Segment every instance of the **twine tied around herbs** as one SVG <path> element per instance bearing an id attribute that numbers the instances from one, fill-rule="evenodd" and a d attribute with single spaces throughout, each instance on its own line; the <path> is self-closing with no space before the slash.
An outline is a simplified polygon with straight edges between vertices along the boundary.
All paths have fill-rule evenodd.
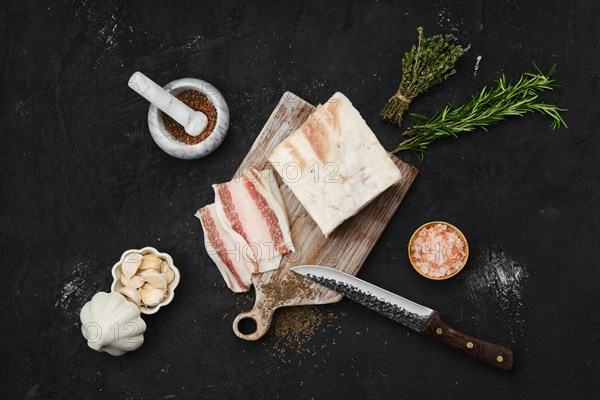
<path id="1" fill-rule="evenodd" d="M 407 104 L 408 105 L 412 102 L 412 98 L 410 98 L 410 99 L 403 96 L 400 91 L 397 91 L 395 95 L 392 97 L 396 97 L 399 98 L 402 102 Z"/>

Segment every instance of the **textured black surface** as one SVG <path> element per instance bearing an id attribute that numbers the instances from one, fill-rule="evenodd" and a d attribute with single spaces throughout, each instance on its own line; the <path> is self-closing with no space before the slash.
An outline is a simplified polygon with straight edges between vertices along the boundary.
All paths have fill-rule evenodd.
<path id="1" fill-rule="evenodd" d="M 600 3 L 595 1 L 396 1 L 268 3 L 262 6 L 232 2 L 140 2 L 87 0 L 79 2 L 0 1 L 1 136 L 0 241 L 1 246 L 0 313 L 0 394 L 2 398 L 168 399 L 173 398 L 407 398 L 514 399 L 597 398 L 600 391 L 600 284 L 600 194 Z M 472 333 L 513 345 L 516 370 L 508 374 L 490 370 L 348 300 L 324 308 L 337 314 L 342 334 L 325 329 L 312 338 L 317 344 L 335 335 L 336 343 L 300 364 L 285 365 L 268 353 L 274 337 L 251 343 L 239 340 L 230 329 L 238 298 L 227 290 L 203 249 L 200 226 L 192 213 L 213 199 L 210 184 L 230 178 L 285 89 L 317 104 L 339 89 L 351 99 L 388 150 L 399 141 L 399 130 L 382 123 L 376 114 L 399 84 L 401 56 L 414 41 L 419 24 L 428 34 L 452 32 L 473 48 L 457 65 L 458 73 L 414 102 L 411 111 L 430 114 L 448 101 L 459 102 L 503 73 L 514 79 L 535 62 L 545 70 L 558 63 L 557 78 L 562 87 L 543 97 L 570 109 L 565 116 L 570 129 L 553 132 L 539 115 L 513 119 L 489 131 L 433 144 L 423 164 L 407 153 L 399 156 L 421 169 L 418 178 L 362 269 L 360 277 L 442 312 L 450 323 Z M 145 321 L 149 326 L 142 349 L 117 359 L 88 349 L 78 330 L 78 310 L 96 291 L 110 289 L 110 268 L 124 250 L 149 245 L 171 254 L 183 275 L 173 303 Z M 167 157 L 151 140 L 146 123 L 147 104 L 126 86 L 127 78 L 138 69 L 162 84 L 185 75 L 208 80 L 223 92 L 231 110 L 232 126 L 224 144 L 211 156 L 192 162 Z M 471 252 L 469 263 L 457 277 L 440 283 L 424 279 L 409 266 L 405 244 L 418 225 L 438 218 L 455 224 L 468 236 Z"/>

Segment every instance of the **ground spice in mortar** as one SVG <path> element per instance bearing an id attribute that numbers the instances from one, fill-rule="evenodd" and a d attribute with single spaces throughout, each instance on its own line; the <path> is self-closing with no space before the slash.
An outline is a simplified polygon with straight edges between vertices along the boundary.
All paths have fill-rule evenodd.
<path id="1" fill-rule="evenodd" d="M 195 90 L 184 90 L 175 96 L 175 97 L 194 110 L 204 113 L 208 119 L 208 123 L 204 131 L 199 136 L 192 136 L 187 134 L 183 126 L 167 115 L 163 111 L 162 116 L 165 127 L 175 140 L 191 145 L 199 143 L 206 139 L 212 132 L 216 126 L 217 118 L 217 111 L 214 105 L 208 100 L 207 96 Z"/>

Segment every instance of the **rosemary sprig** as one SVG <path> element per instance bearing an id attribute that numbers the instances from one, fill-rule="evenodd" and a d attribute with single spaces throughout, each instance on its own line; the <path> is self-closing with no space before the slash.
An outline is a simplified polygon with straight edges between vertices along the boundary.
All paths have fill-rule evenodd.
<path id="1" fill-rule="evenodd" d="M 440 112 L 431 117 L 411 113 L 411 123 L 409 127 L 402 135 L 409 137 L 397 146 L 393 153 L 403 150 L 411 150 L 422 160 L 428 145 L 435 140 L 446 137 L 458 137 L 459 133 L 473 131 L 477 128 L 484 129 L 501 121 L 510 116 L 522 116 L 527 113 L 536 112 L 552 119 L 551 129 L 567 126 L 560 113 L 567 110 L 559 108 L 555 105 L 539 102 L 537 92 L 548 90 L 553 90 L 555 80 L 551 78 L 556 68 L 555 64 L 546 75 L 536 66 L 537 73 L 524 73 L 516 84 L 509 84 L 504 75 L 496 82 L 497 86 L 489 90 L 485 87 L 468 102 L 458 107 L 449 104 Z"/>
<path id="2" fill-rule="evenodd" d="M 465 49 L 455 43 L 456 39 L 453 35 L 435 35 L 426 39 L 423 34 L 423 27 L 418 27 L 418 44 L 412 46 L 411 50 L 404 54 L 402 61 L 402 79 L 398 90 L 389 100 L 380 114 L 386 121 L 400 125 L 402 121 L 404 112 L 408 109 L 410 102 L 418 95 L 426 91 L 431 87 L 443 81 L 456 72 L 454 66 L 457 60 L 469 50 L 470 44 Z"/>

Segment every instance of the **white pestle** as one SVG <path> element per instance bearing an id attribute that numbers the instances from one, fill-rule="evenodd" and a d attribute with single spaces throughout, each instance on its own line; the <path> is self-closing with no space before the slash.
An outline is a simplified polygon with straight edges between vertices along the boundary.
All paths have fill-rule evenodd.
<path id="1" fill-rule="evenodd" d="M 209 122 L 207 116 L 203 113 L 192 109 L 158 85 L 153 81 L 142 73 L 138 71 L 133 74 L 129 80 L 128 85 L 132 89 L 183 126 L 186 132 L 192 136 L 197 136 L 204 131 Z"/>

